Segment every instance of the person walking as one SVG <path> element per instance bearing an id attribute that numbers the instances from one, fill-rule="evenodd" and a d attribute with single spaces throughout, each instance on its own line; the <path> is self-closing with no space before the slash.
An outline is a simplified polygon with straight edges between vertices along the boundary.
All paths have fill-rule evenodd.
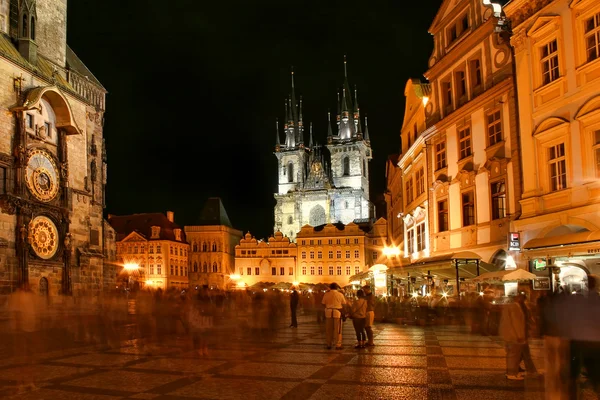
<path id="1" fill-rule="evenodd" d="M 342 311 L 346 301 L 344 295 L 339 291 L 340 287 L 336 283 L 332 283 L 328 292 L 323 295 L 322 303 L 325 307 L 326 329 L 326 345 L 327 349 L 331 349 L 335 345 L 336 350 L 342 350 Z"/>
<path id="2" fill-rule="evenodd" d="M 506 343 L 506 362 L 507 368 L 506 377 L 511 380 L 524 380 L 523 374 L 519 372 L 519 366 L 522 360 L 524 361 L 527 375 L 538 375 L 537 371 L 532 359 L 528 342 L 528 312 L 525 305 L 525 295 L 519 294 L 514 299 L 514 301 L 505 305 L 502 312 L 500 324 L 500 335 Z"/>
<path id="3" fill-rule="evenodd" d="M 291 320 L 291 325 L 289 326 L 296 329 L 298 325 L 297 320 L 297 310 L 299 302 L 299 295 L 295 287 L 294 287 L 290 295 Z"/>
<path id="4" fill-rule="evenodd" d="M 375 308 L 375 304 L 376 300 L 373 294 L 369 285 L 361 287 L 365 294 L 365 298 L 367 305 L 365 327 L 367 338 L 367 342 L 365 346 L 374 346 L 374 336 L 372 328 L 374 323 Z"/>
<path id="5" fill-rule="evenodd" d="M 353 323 L 357 339 L 357 345 L 354 347 L 357 349 L 364 348 L 366 344 L 366 340 L 367 338 L 365 328 L 367 312 L 367 303 L 365 299 L 365 294 L 363 290 L 357 290 L 357 298 L 354 302 L 350 308 L 350 313 Z"/>

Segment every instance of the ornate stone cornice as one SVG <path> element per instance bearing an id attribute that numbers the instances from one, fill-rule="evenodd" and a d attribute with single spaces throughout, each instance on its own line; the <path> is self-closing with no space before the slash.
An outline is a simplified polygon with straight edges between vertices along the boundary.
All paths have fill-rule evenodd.
<path id="1" fill-rule="evenodd" d="M 520 4 L 516 4 L 512 7 L 507 6 L 507 10 L 510 15 L 509 16 L 513 29 L 515 28 L 528 19 L 543 8 L 555 0 L 526 0 Z"/>

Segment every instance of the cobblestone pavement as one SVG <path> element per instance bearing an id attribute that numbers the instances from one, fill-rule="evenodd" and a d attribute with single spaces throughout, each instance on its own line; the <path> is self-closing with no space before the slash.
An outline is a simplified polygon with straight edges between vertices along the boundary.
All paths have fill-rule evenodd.
<path id="1" fill-rule="evenodd" d="M 90 346 L 63 350 L 38 356 L 33 366 L 20 365 L 19 358 L 3 359 L 0 364 L 0 396 L 15 399 L 99 399 L 150 399 L 165 400 L 188 399 L 411 399 L 543 399 L 543 380 L 508 381 L 505 377 L 505 355 L 502 343 L 496 338 L 469 334 L 461 327 L 410 327 L 391 324 L 376 324 L 375 347 L 358 350 L 354 349 L 354 334 L 349 321 L 344 324 L 344 350 L 328 350 L 324 348 L 324 326 L 301 320 L 298 329 L 281 326 L 268 337 L 239 329 L 214 332 L 211 337 L 208 355 L 200 356 L 194 353 L 187 337 L 173 338 L 159 345 L 143 346 L 136 340 L 124 341 L 120 347 L 102 351 Z M 540 343 L 533 342 L 532 349 L 535 363 L 543 371 Z M 23 377 L 33 377 L 34 384 L 23 384 Z"/>

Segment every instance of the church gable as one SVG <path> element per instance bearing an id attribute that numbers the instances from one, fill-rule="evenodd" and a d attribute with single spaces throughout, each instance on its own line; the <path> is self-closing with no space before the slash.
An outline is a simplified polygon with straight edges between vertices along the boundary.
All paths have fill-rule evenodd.
<path id="1" fill-rule="evenodd" d="M 144 236 L 139 233 L 134 231 L 135 232 L 132 232 L 123 239 L 122 242 L 146 242 L 147 240 Z"/>

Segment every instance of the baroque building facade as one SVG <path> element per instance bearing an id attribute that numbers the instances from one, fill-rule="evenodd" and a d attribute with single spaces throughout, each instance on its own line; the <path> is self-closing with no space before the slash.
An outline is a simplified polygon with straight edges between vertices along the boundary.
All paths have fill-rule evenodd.
<path id="1" fill-rule="evenodd" d="M 0 2 L 0 103 L 3 111 L 0 115 L 0 223 L 0 283 L 3 293 L 19 287 L 30 288 L 43 295 L 98 293 L 112 277 L 105 277 L 103 258 L 104 247 L 103 216 L 106 175 L 106 158 L 103 135 L 103 125 L 106 91 L 67 44 L 67 0 L 11 0 Z"/>
<path id="2" fill-rule="evenodd" d="M 302 97 L 297 101 L 293 72 L 291 93 L 285 103 L 284 143 L 280 141 L 279 123 L 277 123 L 275 154 L 277 158 L 278 190 L 275 196 L 276 203 L 274 211 L 275 221 L 274 231 L 284 232 L 293 242 L 298 231 L 305 225 L 317 226 L 330 223 L 340 222 L 344 224 L 357 220 L 366 220 L 373 217 L 373 207 L 369 197 L 369 161 L 373 158 L 366 118 L 363 127 L 356 88 L 352 94 L 347 77 L 346 61 L 344 61 L 344 82 L 338 97 L 338 111 L 336 117 L 336 133 L 333 134 L 331 116 L 328 116 L 328 130 L 325 147 L 313 141 L 312 123 L 309 130 L 309 140 L 305 143 L 305 127 L 303 116 Z"/>
<path id="3" fill-rule="evenodd" d="M 188 288 L 188 267 L 189 245 L 186 241 L 185 233 L 181 227 L 174 222 L 174 212 L 168 211 L 166 215 L 161 213 L 147 213 L 122 216 L 109 215 L 108 221 L 116 234 L 116 260 L 119 267 L 117 281 L 124 285 L 129 285 L 134 282 L 141 287 L 156 289 L 167 289 L 172 287 L 180 289 Z"/>
<path id="4" fill-rule="evenodd" d="M 511 49 L 506 35 L 498 33 L 503 17 L 498 6 L 479 0 L 446 1 L 442 4 L 429 30 L 433 36 L 434 48 L 425 77 L 428 81 L 409 80 L 405 88 L 406 106 L 401 136 L 402 150 L 397 164 L 401 175 L 400 183 L 391 179 L 397 171 L 388 176 L 388 205 L 398 209 L 391 199 L 402 199 L 403 211 L 389 217 L 403 220 L 403 251 L 405 270 L 424 284 L 452 283 L 460 287 L 460 278 L 472 278 L 480 272 L 504 268 L 507 256 L 507 241 L 510 224 L 520 213 L 521 180 L 519 131 L 516 116 L 516 102 Z M 392 224 L 392 233 L 399 228 Z"/>
<path id="5" fill-rule="evenodd" d="M 549 277 L 555 290 L 561 286 L 570 293 L 587 289 L 587 274 L 600 272 L 600 117 L 600 3 L 593 0 L 542 0 L 534 1 L 512 0 L 504 9 L 512 28 L 511 42 L 515 56 L 521 136 L 523 152 L 523 194 L 520 202 L 522 214 L 514 223 L 514 230 L 521 233 L 523 248 L 518 260 L 520 265 L 541 277 Z"/>
<path id="6" fill-rule="evenodd" d="M 230 275 L 235 274 L 236 269 L 235 260 L 235 249 L 242 236 L 242 232 L 233 228 L 225 209 L 220 198 L 208 198 L 202 210 L 199 224 L 194 226 L 185 226 L 187 240 L 190 245 L 190 252 L 189 263 L 190 271 L 189 278 L 191 287 L 201 286 L 209 288 L 225 288 L 231 284 Z"/>

